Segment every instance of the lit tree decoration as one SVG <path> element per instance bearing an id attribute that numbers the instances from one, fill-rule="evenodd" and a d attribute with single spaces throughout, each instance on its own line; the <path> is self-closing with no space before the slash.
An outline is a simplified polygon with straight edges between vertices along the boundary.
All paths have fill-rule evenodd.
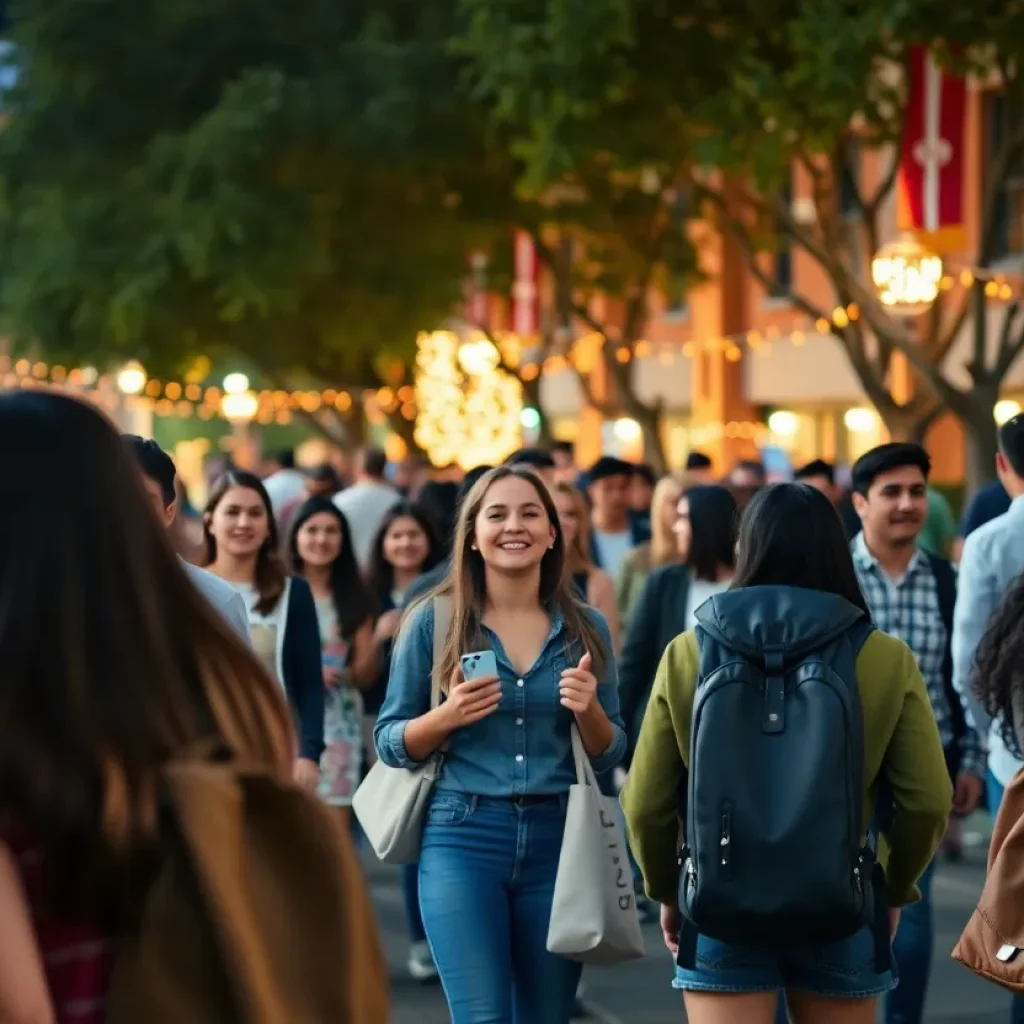
<path id="1" fill-rule="evenodd" d="M 414 439 L 434 464 L 439 466 L 455 463 L 466 469 L 500 462 L 521 444 L 522 389 L 519 380 L 499 369 L 500 356 L 490 340 L 478 333 L 462 338 L 450 330 L 421 334 L 418 340 L 416 387 L 417 418 Z"/>

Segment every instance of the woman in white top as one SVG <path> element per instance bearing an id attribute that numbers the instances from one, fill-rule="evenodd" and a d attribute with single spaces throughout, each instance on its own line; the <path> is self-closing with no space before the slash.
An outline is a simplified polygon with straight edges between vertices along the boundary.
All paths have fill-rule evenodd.
<path id="1" fill-rule="evenodd" d="M 348 521 L 328 497 L 312 497 L 300 506 L 294 516 L 287 552 L 292 570 L 308 582 L 314 597 L 320 633 L 323 683 L 325 689 L 324 752 L 321 762 L 320 795 L 328 805 L 336 808 L 347 828 L 353 794 L 360 781 L 364 754 L 362 691 L 375 683 L 379 670 L 379 657 L 373 634 L 372 602 L 361 578 L 354 553 Z"/>
<path id="2" fill-rule="evenodd" d="M 261 481 L 252 474 L 234 470 L 223 475 L 211 491 L 203 519 L 206 544 L 206 568 L 233 586 L 245 600 L 254 650 L 284 689 L 297 722 L 299 755 L 295 768 L 295 781 L 311 790 L 317 788 L 320 778 L 319 764 L 324 745 L 324 696 L 319 629 L 313 596 L 305 580 L 289 576 L 280 558 L 277 531 L 269 497 Z"/>

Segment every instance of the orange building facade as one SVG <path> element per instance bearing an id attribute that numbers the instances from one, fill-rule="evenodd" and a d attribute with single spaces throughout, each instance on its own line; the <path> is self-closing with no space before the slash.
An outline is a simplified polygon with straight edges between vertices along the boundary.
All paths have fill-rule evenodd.
<path id="1" fill-rule="evenodd" d="M 837 340 L 782 297 L 769 296 L 748 269 L 734 242 L 707 232 L 699 250 L 708 281 L 691 290 L 677 308 L 667 308 L 661 297 L 653 296 L 646 341 L 634 359 L 634 387 L 641 398 L 664 403 L 662 440 L 670 467 L 681 466 L 688 451 L 698 449 L 710 455 L 720 471 L 766 444 L 785 450 L 794 466 L 818 457 L 845 464 L 888 437 Z M 582 463 L 609 449 L 636 458 L 640 450 L 634 423 L 609 422 L 587 406 L 572 374 L 564 371 L 544 373 L 541 401 L 558 437 L 576 441 Z M 956 279 L 977 250 L 982 204 L 982 180 L 987 168 L 1000 96 L 975 84 L 969 90 L 965 152 L 966 251 L 945 257 L 945 271 Z M 998 198 L 998 257 L 991 267 L 1019 295 L 1024 274 L 1024 165 L 1019 178 L 1012 176 Z M 927 437 L 937 483 L 958 483 L 964 477 L 964 437 L 958 421 L 948 414 L 937 421 Z M 764 258 L 778 261 L 793 288 L 827 311 L 835 306 L 830 282 L 809 256 L 797 249 Z M 962 387 L 970 386 L 964 364 L 971 350 L 973 326 L 969 318 L 943 365 L 948 380 Z M 1014 401 L 1024 404 L 1024 359 L 1019 359 L 1002 385 L 1002 414 L 1012 413 Z M 889 153 L 868 153 L 858 171 L 862 190 L 870 191 L 892 159 Z M 1010 287 L 988 301 L 989 344 L 996 345 Z M 882 242 L 897 238 L 895 191 L 882 215 Z M 806 172 L 796 171 L 792 188 L 794 210 L 809 194 Z M 723 339 L 743 337 L 743 345 L 728 344 Z"/>

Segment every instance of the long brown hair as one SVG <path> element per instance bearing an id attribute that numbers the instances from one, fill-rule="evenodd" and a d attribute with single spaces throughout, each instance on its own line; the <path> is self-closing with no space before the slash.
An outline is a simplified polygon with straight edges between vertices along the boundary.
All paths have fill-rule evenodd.
<path id="1" fill-rule="evenodd" d="M 105 906 L 118 905 L 98 893 L 120 893 L 156 840 L 161 770 L 165 764 L 212 740 L 248 763 L 287 775 L 294 755 L 293 727 L 279 688 L 232 630 L 196 591 L 147 501 L 138 468 L 110 423 L 90 405 L 49 391 L 0 395 L 0 436 L 18 439 L 5 453 L 5 472 L 0 475 L 0 755 L 0 817 L 26 830 L 44 847 L 57 903 L 83 900 L 87 891 Z"/>
<path id="2" fill-rule="evenodd" d="M 579 641 L 592 657 L 594 674 L 600 679 L 611 653 L 581 600 L 577 596 L 565 572 L 566 548 L 555 505 L 544 482 L 528 466 L 499 466 L 485 474 L 472 488 L 459 509 L 449 575 L 435 593 L 452 599 L 452 622 L 441 661 L 442 684 L 446 688 L 462 654 L 479 647 L 486 596 L 485 566 L 481 554 L 473 548 L 476 520 L 492 485 L 510 477 L 524 480 L 534 488 L 554 530 L 554 546 L 542 557 L 538 601 L 549 613 L 561 615 L 568 638 Z"/>
<path id="3" fill-rule="evenodd" d="M 257 553 L 254 584 L 260 597 L 254 609 L 261 615 L 268 615 L 274 610 L 284 591 L 288 574 L 283 560 L 279 553 L 279 537 L 272 504 L 263 483 L 253 474 L 238 470 L 229 470 L 218 479 L 211 490 L 203 516 L 203 525 L 206 548 L 206 565 L 211 565 L 215 561 L 217 554 L 216 540 L 210 529 L 212 518 L 218 506 L 230 489 L 239 488 L 251 490 L 259 496 L 266 512 L 268 527 L 268 536 Z"/>
<path id="4" fill-rule="evenodd" d="M 592 571 L 595 567 L 592 559 L 590 547 L 590 528 L 589 509 L 582 493 L 573 484 L 563 481 L 555 482 L 552 489 L 555 493 L 565 495 L 573 501 L 577 520 L 577 531 L 574 541 L 566 550 L 566 571 L 569 575 Z"/>

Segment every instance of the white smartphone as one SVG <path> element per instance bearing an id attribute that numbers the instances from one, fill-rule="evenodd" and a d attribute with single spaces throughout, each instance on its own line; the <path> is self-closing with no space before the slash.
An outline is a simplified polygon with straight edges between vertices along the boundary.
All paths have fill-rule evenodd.
<path id="1" fill-rule="evenodd" d="M 492 650 L 483 650 L 462 655 L 460 661 L 464 677 L 467 681 L 488 676 L 498 676 L 498 671 L 495 654 Z"/>

